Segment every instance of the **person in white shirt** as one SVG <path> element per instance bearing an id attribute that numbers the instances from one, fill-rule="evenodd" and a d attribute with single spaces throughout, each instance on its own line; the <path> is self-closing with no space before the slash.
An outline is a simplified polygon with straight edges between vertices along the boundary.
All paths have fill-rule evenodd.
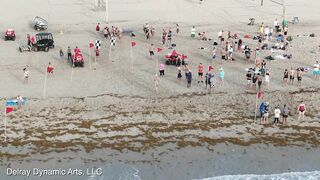
<path id="1" fill-rule="evenodd" d="M 279 23 L 280 22 L 276 19 L 275 18 L 274 25 L 276 32 L 278 32 L 279 27 L 280 29 Z"/>
<path id="2" fill-rule="evenodd" d="M 196 30 L 194 25 L 191 30 L 191 37 L 194 38 L 196 34 Z"/>
<path id="3" fill-rule="evenodd" d="M 265 36 L 267 41 L 268 39 L 269 41 L 270 29 L 267 25 L 266 28 L 264 30 Z"/>
<path id="4" fill-rule="evenodd" d="M 24 74 L 24 83 L 28 83 L 29 76 L 29 72 L 26 66 L 23 70 Z"/>
<path id="5" fill-rule="evenodd" d="M 275 113 L 274 118 L 274 123 L 275 125 L 279 124 L 279 122 L 281 111 L 279 107 L 277 106 L 274 111 L 274 115 Z"/>

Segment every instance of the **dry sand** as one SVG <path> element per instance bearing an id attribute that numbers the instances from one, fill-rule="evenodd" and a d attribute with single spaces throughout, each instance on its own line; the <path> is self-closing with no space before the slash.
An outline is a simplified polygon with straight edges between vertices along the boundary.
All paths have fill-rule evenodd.
<path id="1" fill-rule="evenodd" d="M 279 146 L 310 146 L 316 148 L 319 144 L 319 103 L 319 81 L 313 81 L 311 72 L 304 74 L 302 87 L 282 85 L 282 73 L 285 68 L 305 66 L 310 68 L 319 56 L 319 38 L 295 37 L 300 34 L 320 33 L 319 16 L 316 10 L 320 6 L 320 2 L 296 0 L 288 2 L 286 11 L 288 19 L 298 15 L 301 20 L 300 24 L 289 26 L 289 34 L 295 38 L 288 52 L 293 54 L 292 60 L 266 62 L 270 68 L 271 78 L 270 88 L 265 93 L 265 99 L 270 102 L 272 108 L 278 105 L 288 104 L 292 110 L 288 126 L 259 125 L 253 123 L 255 99 L 255 92 L 246 90 L 245 69 L 252 66 L 243 64 L 243 55 L 235 54 L 237 61 L 215 66 L 215 74 L 222 65 L 226 73 L 225 84 L 214 89 L 213 94 L 207 94 L 203 87 L 194 82 L 192 89 L 187 89 L 185 83 L 176 83 L 176 68 L 167 66 L 165 77 L 161 78 L 159 92 L 154 94 L 153 76 L 156 71 L 154 61 L 148 59 L 148 48 L 150 43 L 154 43 L 157 47 L 161 47 L 160 34 L 162 28 L 174 27 L 174 23 L 180 23 L 181 35 L 172 37 L 179 52 L 187 54 L 192 71 L 196 73 L 196 66 L 201 62 L 207 67 L 210 63 L 210 44 L 217 39 L 217 32 L 222 29 L 243 34 L 255 35 L 259 26 L 247 26 L 248 18 L 255 17 L 258 23 L 263 22 L 271 26 L 275 18 L 281 19 L 282 7 L 271 1 L 265 1 L 265 7 L 259 7 L 260 1 L 231 0 L 207 1 L 203 4 L 189 0 L 170 0 L 121 1 L 110 0 L 110 24 L 137 31 L 137 36 L 133 39 L 126 35 L 112 52 L 110 60 L 108 56 L 109 44 L 103 41 L 101 55 L 97 60 L 96 70 L 90 70 L 89 65 L 88 43 L 97 39 L 103 40 L 102 34 L 94 31 L 95 23 L 104 21 L 103 9 L 95 8 L 90 0 L 77 1 L 47 0 L 12 1 L 4 0 L 1 6 L 1 29 L 14 28 L 17 33 L 17 40 L 13 42 L 0 41 L 0 85 L 1 105 L 6 99 L 21 95 L 28 98 L 28 105 L 8 116 L 8 143 L 1 143 L 0 159 L 21 161 L 25 158 L 41 153 L 73 151 L 83 151 L 90 152 L 98 149 L 128 150 L 141 153 L 168 143 L 176 143 L 179 148 L 190 146 L 199 146 L 204 147 L 226 142 L 241 145 L 248 145 L 263 143 Z M 43 52 L 20 53 L 17 49 L 19 45 L 26 43 L 26 33 L 36 34 L 29 24 L 37 14 L 49 20 L 49 31 L 54 34 L 56 48 L 47 53 Z M 85 67 L 74 69 L 71 82 L 71 67 L 58 53 L 60 47 L 65 51 L 68 46 L 79 46 L 87 59 Z M 47 83 L 46 99 L 42 99 L 45 68 L 49 61 L 56 67 L 55 77 L 49 77 Z M 213 41 L 204 42 L 189 37 L 191 25 L 196 25 L 197 31 L 206 31 Z M 156 28 L 156 37 L 147 43 L 142 35 L 142 25 L 147 22 Z M 295 110 L 301 99 L 307 104 L 308 110 L 304 122 L 298 122 Z M 22 68 L 28 64 L 31 76 L 29 85 L 23 84 Z M 134 52 L 134 72 L 130 67 L 130 41 L 138 42 Z M 159 56 L 160 61 L 164 60 L 163 56 L 171 50 L 165 49 Z M 252 47 L 256 46 L 256 42 L 251 40 L 244 41 Z M 9 13 L 9 5 L 15 7 L 16 13 Z M 0 133 L 3 137 L 4 131 L 2 122 Z M 200 47 L 209 47 L 209 50 L 199 50 Z M 264 52 L 265 56 L 271 52 Z"/>

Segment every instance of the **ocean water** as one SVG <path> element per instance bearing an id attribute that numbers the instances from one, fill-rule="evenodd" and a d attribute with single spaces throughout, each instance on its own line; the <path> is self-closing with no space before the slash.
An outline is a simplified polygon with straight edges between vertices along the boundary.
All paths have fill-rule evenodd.
<path id="1" fill-rule="evenodd" d="M 294 172 L 278 174 L 264 175 L 229 175 L 214 177 L 207 178 L 201 179 L 193 179 L 196 180 L 320 180 L 320 171 L 314 171 L 310 172 Z"/>
<path id="2" fill-rule="evenodd" d="M 279 174 L 263 175 L 256 175 L 252 174 L 244 175 L 228 175 L 198 179 L 192 179 L 195 180 L 320 180 L 320 171 L 313 171 L 311 172 L 292 172 Z M 103 174 L 105 174 L 105 176 L 92 175 L 86 180 L 115 180 L 113 179 L 122 180 L 143 180 L 144 178 L 139 176 L 139 170 L 131 166 L 126 166 L 120 165 L 116 166 L 114 165 L 110 165 L 112 166 L 107 166 L 101 167 L 103 170 Z M 162 177 L 158 177 L 159 180 Z"/>

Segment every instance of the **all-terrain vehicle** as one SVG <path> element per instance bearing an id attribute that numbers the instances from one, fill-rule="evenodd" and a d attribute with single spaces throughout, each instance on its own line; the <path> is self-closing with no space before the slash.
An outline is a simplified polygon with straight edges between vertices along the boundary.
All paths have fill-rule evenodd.
<path id="1" fill-rule="evenodd" d="M 5 40 L 8 41 L 6 40 L 11 40 L 15 41 L 16 35 L 15 36 L 15 31 L 12 29 L 7 29 L 5 33 Z"/>
<path id="2" fill-rule="evenodd" d="M 44 19 L 38 16 L 37 15 L 33 21 L 33 26 L 35 30 L 39 31 L 46 30 L 48 27 L 48 22 Z"/>
<path id="3" fill-rule="evenodd" d="M 84 67 L 84 58 L 79 48 L 75 48 L 71 58 L 71 62 L 74 67 Z"/>
<path id="4" fill-rule="evenodd" d="M 33 44 L 35 51 L 43 51 L 48 52 L 49 50 L 49 48 L 54 48 L 54 42 L 53 37 L 51 33 L 39 33 L 35 35 L 36 39 L 36 42 Z"/>

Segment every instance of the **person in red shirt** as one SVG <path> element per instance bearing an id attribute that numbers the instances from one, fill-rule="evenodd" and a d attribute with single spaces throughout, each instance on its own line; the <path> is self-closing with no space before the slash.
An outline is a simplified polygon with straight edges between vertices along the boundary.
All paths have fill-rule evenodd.
<path id="1" fill-rule="evenodd" d="M 203 66 L 201 62 L 198 66 L 198 83 L 201 83 L 199 82 L 203 83 Z"/>
<path id="2" fill-rule="evenodd" d="M 54 69 L 50 62 L 49 63 L 47 69 L 47 73 L 53 75 L 53 71 Z"/>
<path id="3" fill-rule="evenodd" d="M 99 22 L 96 26 L 96 31 L 99 32 L 100 30 L 100 24 Z"/>
<path id="4" fill-rule="evenodd" d="M 35 37 L 33 36 L 31 36 L 30 42 L 31 40 L 31 45 L 32 47 L 35 43 Z"/>
<path id="5" fill-rule="evenodd" d="M 75 50 L 74 48 L 74 53 L 76 54 L 80 53 L 80 49 L 76 46 Z"/>
<path id="6" fill-rule="evenodd" d="M 298 121 L 303 120 L 306 109 L 306 105 L 302 102 L 301 102 L 298 107 L 298 110 L 299 114 Z"/>

